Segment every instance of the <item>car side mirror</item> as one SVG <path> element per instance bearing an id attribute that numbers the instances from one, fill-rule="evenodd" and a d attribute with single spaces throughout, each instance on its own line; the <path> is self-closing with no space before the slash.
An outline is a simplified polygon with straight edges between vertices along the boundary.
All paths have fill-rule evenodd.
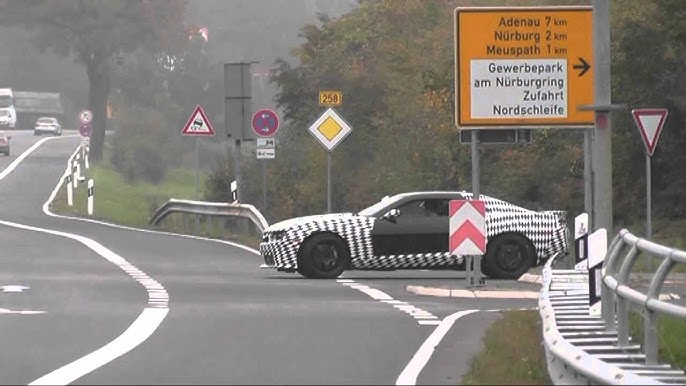
<path id="1" fill-rule="evenodd" d="M 400 216 L 401 214 L 400 210 L 394 208 L 385 213 L 381 218 L 385 220 L 387 220 L 394 223 L 396 222 L 396 217 Z"/>

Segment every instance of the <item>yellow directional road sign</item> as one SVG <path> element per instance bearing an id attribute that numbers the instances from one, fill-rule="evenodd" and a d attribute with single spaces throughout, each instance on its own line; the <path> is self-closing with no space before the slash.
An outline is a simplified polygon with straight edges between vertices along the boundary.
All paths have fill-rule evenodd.
<path id="1" fill-rule="evenodd" d="M 328 151 L 332 151 L 352 130 L 352 128 L 343 118 L 338 115 L 334 109 L 328 108 L 308 129 L 314 136 Z"/>
<path id="2" fill-rule="evenodd" d="M 460 127 L 490 128 L 514 126 L 521 127 L 568 127 L 593 126 L 595 114 L 591 111 L 579 111 L 579 105 L 593 105 L 593 80 L 592 7 L 581 6 L 577 7 L 537 7 L 455 8 L 455 37 L 456 125 Z"/>

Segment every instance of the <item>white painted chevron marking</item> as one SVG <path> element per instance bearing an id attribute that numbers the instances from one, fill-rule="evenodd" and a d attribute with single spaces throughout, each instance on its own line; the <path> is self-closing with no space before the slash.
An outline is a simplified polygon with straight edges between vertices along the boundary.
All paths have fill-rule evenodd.
<path id="1" fill-rule="evenodd" d="M 451 254 L 456 255 L 481 255 L 482 253 L 481 249 L 469 238 L 465 238 L 453 251 L 452 249 Z"/>
<path id="2" fill-rule="evenodd" d="M 467 221 L 470 221 L 477 229 L 481 229 L 483 234 L 485 231 L 485 216 L 480 213 L 474 208 L 470 202 L 467 202 L 450 217 L 450 224 L 451 234 L 460 227 Z"/>

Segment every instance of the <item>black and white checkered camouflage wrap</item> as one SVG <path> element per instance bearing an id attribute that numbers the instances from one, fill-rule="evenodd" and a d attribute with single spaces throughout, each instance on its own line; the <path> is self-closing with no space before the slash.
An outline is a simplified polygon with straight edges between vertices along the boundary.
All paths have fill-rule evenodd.
<path id="1" fill-rule="evenodd" d="M 368 270 L 431 268 L 457 264 L 462 260 L 447 253 L 378 256 L 374 255 L 371 235 L 375 219 L 370 217 L 355 215 L 351 213 L 344 213 L 302 217 L 284 221 L 270 226 L 263 234 L 263 240 L 260 246 L 260 251 L 265 260 L 266 266 L 287 271 L 297 271 L 297 255 L 303 241 L 314 233 L 329 232 L 337 234 L 347 242 L 351 256 L 351 269 Z M 527 210 L 494 198 L 482 196 L 486 204 L 486 227 L 488 239 L 506 232 L 515 232 L 522 233 L 531 240 L 536 250 L 539 265 L 555 253 L 567 251 L 567 228 L 558 224 L 559 211 L 538 212 Z"/>
<path id="2" fill-rule="evenodd" d="M 558 218 L 562 211 L 547 211 L 539 212 L 528 210 L 488 196 L 482 196 L 481 200 L 485 202 L 486 210 L 486 228 L 488 238 L 507 232 L 515 232 L 520 233 L 530 239 L 536 251 L 538 258 L 537 264 L 540 264 L 556 253 L 566 251 L 567 245 L 567 228 L 559 225 Z"/>
<path id="3" fill-rule="evenodd" d="M 351 269 L 368 270 L 398 269 L 428 267 L 434 267 L 455 264 L 456 258 L 447 253 L 376 256 L 373 253 L 371 233 L 375 219 L 370 217 L 358 216 L 348 213 L 305 217 L 296 222 L 291 220 L 284 223 L 275 224 L 264 232 L 263 241 L 260 245 L 260 250 L 268 266 L 290 271 L 297 270 L 297 255 L 302 241 L 311 235 L 318 232 L 331 232 L 339 235 L 347 242 L 351 256 Z"/>

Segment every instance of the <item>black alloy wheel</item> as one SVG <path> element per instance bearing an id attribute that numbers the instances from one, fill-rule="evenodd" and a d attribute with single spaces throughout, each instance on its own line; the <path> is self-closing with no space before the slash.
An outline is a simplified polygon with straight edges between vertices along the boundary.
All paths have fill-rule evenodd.
<path id="1" fill-rule="evenodd" d="M 525 273 L 535 264 L 536 258 L 535 250 L 528 239 L 518 234 L 511 233 L 497 236 L 488 243 L 486 256 L 484 260 L 485 266 L 484 272 L 488 272 L 488 276 L 497 279 L 518 279 L 521 275 Z"/>
<path id="2" fill-rule="evenodd" d="M 338 277 L 348 266 L 350 259 L 350 254 L 346 242 L 336 235 L 327 233 L 313 236 L 305 241 L 301 251 L 298 270 L 303 276 L 310 278 L 330 279 Z"/>

